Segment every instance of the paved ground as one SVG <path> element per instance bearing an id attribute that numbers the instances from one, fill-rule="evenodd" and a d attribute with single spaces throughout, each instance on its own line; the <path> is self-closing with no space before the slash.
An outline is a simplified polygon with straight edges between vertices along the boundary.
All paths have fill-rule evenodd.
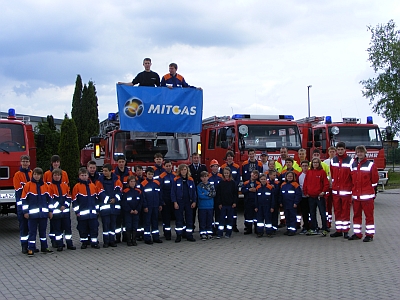
<path id="1" fill-rule="evenodd" d="M 51 299 L 56 298 L 89 299 L 96 298 L 125 299 L 265 299 L 269 298 L 292 299 L 395 299 L 400 296 L 400 238 L 399 234 L 400 190 L 391 190 L 379 194 L 375 203 L 376 235 L 372 243 L 317 236 L 284 236 L 282 230 L 272 239 L 243 235 L 243 227 L 230 239 L 191 242 L 183 241 L 179 244 L 169 241 L 162 244 L 146 245 L 141 242 L 136 248 L 120 244 L 117 248 L 76 250 L 47 255 L 39 254 L 29 258 L 21 253 L 18 240 L 17 220 L 15 216 L 0 216 L 0 299 Z M 75 244 L 79 247 L 77 230 L 73 229 Z M 243 222 L 242 214 L 239 220 Z"/>

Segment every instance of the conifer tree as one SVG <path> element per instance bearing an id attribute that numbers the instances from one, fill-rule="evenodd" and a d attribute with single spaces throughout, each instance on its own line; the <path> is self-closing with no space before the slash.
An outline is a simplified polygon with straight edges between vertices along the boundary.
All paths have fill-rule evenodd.
<path id="1" fill-rule="evenodd" d="M 62 169 L 66 171 L 69 177 L 70 182 L 70 186 L 73 187 L 77 181 L 78 175 L 78 170 L 80 166 L 80 149 L 78 143 L 78 135 L 77 128 L 73 119 L 68 118 L 67 113 L 61 125 L 61 133 L 59 147 L 58 152 L 61 159 L 61 163 Z"/>

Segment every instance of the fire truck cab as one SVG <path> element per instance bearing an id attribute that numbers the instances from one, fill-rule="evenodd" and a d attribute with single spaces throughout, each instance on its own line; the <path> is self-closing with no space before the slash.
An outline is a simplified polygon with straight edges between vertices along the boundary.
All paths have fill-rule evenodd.
<path id="1" fill-rule="evenodd" d="M 94 158 L 97 162 L 97 166 L 101 168 L 103 164 L 110 163 L 114 169 L 117 165 L 118 156 L 124 155 L 126 159 L 128 168 L 134 171 L 133 167 L 140 164 L 143 168 L 154 165 L 154 154 L 161 153 L 164 158 L 171 161 L 175 171 L 179 164 L 185 163 L 190 164 L 190 150 L 189 141 L 191 134 L 153 132 L 124 131 L 119 129 L 119 125 L 118 114 L 111 113 L 107 120 L 103 121 L 100 127 L 100 136 L 90 138 L 94 146 L 81 150 L 81 164 L 85 166 L 90 159 Z"/>
<path id="2" fill-rule="evenodd" d="M 325 159 L 329 158 L 328 151 L 329 146 L 336 146 L 337 142 L 345 142 L 348 155 L 355 156 L 355 147 L 359 145 L 364 145 L 368 152 L 367 157 L 374 162 L 379 170 L 383 170 L 386 166 L 386 162 L 381 134 L 378 125 L 373 124 L 373 119 L 369 116 L 366 123 L 362 124 L 358 118 L 343 118 L 342 122 L 332 122 L 331 116 L 321 117 L 315 117 L 304 118 L 297 121 L 302 136 L 303 146 L 307 151 L 307 157 L 310 158 L 314 149 L 318 148 L 321 152 L 321 159 Z"/>
<path id="3" fill-rule="evenodd" d="M 0 121 L 0 213 L 5 214 L 13 212 L 16 212 L 16 207 L 15 192 L 13 184 L 13 178 L 15 173 L 19 170 L 20 164 L 20 157 L 23 155 L 29 155 L 31 162 L 30 168 L 32 169 L 36 167 L 36 150 L 32 125 L 27 123 L 30 121 L 28 117 L 16 117 L 15 109 L 8 109 L 8 116 L 1 116 Z"/>
<path id="4" fill-rule="evenodd" d="M 201 155 L 202 163 L 209 167 L 211 160 L 217 159 L 220 164 L 224 163 L 226 152 L 230 149 L 235 155 L 234 161 L 239 164 L 248 159 L 248 155 L 247 150 L 252 148 L 256 150 L 256 155 L 258 159 L 262 152 L 267 152 L 269 159 L 278 159 L 281 147 L 287 147 L 289 156 L 297 159 L 297 152 L 301 147 L 301 141 L 299 131 L 297 125 L 293 120 L 293 116 L 287 115 L 262 115 L 236 114 L 231 117 L 227 116 L 219 117 L 215 116 L 204 119 L 202 123 L 201 142 Z"/>

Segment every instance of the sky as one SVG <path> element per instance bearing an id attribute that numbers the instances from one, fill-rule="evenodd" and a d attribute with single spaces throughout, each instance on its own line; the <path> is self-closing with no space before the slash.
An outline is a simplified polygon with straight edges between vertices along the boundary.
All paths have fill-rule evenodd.
<path id="1" fill-rule="evenodd" d="M 308 116 L 308 88 L 309 84 L 311 116 L 332 116 L 333 121 L 341 121 L 341 117 L 358 117 L 365 124 L 367 116 L 373 116 L 375 122 L 382 127 L 386 126 L 384 119 L 373 113 L 369 100 L 362 97 L 360 81 L 375 76 L 366 52 L 372 35 L 367 30 L 368 25 L 386 24 L 391 18 L 400 27 L 400 5 L 398 0 L 346 0 L 324 1 L 319 0 L 255 1 L 211 1 L 207 0 L 177 1 L 107 1 L 103 0 L 67 1 L 0 1 L 0 112 L 14 107 L 18 113 L 41 116 L 52 114 L 55 118 L 62 118 L 66 112 L 70 116 L 72 98 L 77 74 L 81 74 L 84 84 L 91 80 L 96 84 L 100 120 L 105 119 L 109 112 L 117 112 L 116 82 L 132 80 L 142 69 L 143 58 L 150 57 L 153 63 L 152 70 L 162 76 L 167 73 L 169 62 L 178 63 L 178 71 L 190 85 L 203 88 L 203 117 L 231 115 L 235 113 L 260 114 L 289 114 L 298 119 Z"/>

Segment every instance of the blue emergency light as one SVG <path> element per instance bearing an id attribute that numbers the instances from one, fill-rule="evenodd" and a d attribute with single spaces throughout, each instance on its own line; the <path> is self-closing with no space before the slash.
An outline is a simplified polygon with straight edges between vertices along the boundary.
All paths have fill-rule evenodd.
<path id="1" fill-rule="evenodd" d="M 11 108 L 8 110 L 8 116 L 11 117 L 15 117 L 16 116 L 15 109 Z"/>
<path id="2" fill-rule="evenodd" d="M 326 124 L 332 124 L 332 117 L 330 116 L 326 116 L 325 121 Z"/>
<path id="3" fill-rule="evenodd" d="M 294 119 L 293 115 L 280 115 L 280 117 L 279 115 L 280 119 L 293 120 L 294 120 Z"/>
<path id="4" fill-rule="evenodd" d="M 116 121 L 116 114 L 114 113 L 109 113 L 108 116 L 108 120 L 111 121 Z"/>
<path id="5" fill-rule="evenodd" d="M 367 124 L 373 124 L 373 117 L 371 116 L 367 116 Z"/>
<path id="6" fill-rule="evenodd" d="M 246 118 L 248 119 L 250 118 L 250 114 L 234 114 L 232 117 L 232 119 L 242 119 Z"/>

